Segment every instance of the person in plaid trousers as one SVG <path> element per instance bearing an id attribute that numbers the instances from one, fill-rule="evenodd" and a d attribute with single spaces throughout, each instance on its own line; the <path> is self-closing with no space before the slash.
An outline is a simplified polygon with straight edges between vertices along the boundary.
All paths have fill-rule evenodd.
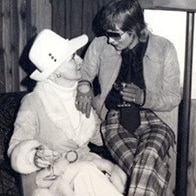
<path id="1" fill-rule="evenodd" d="M 89 118 L 89 108 L 93 105 L 102 121 L 101 129 L 106 146 L 115 162 L 125 171 L 128 177 L 126 195 L 131 196 L 155 196 L 172 195 L 171 190 L 168 194 L 168 185 L 170 178 L 169 164 L 175 155 L 172 150 L 175 146 L 175 138 L 177 127 L 177 122 L 178 106 L 181 100 L 180 89 L 180 78 L 179 65 L 176 50 L 173 44 L 167 39 L 154 34 L 149 31 L 145 22 L 143 10 L 137 0 L 118 0 L 112 1 L 101 9 L 95 20 L 99 35 L 92 42 L 86 52 L 82 69 L 83 77 L 78 86 L 78 94 L 76 100 L 76 107 Z M 97 75 L 100 86 L 100 93 L 93 97 L 92 83 Z"/>

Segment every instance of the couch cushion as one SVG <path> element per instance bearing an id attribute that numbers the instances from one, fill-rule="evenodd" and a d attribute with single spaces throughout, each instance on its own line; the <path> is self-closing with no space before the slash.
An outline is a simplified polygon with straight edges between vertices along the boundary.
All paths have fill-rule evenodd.
<path id="1" fill-rule="evenodd" d="M 10 138 L 13 132 L 13 130 L 14 126 L 13 126 L 19 106 L 20 106 L 20 102 L 22 98 L 26 93 L 27 92 L 16 92 L 12 93 L 8 93 L 0 94 L 0 177 L 0 195 L 19 196 L 23 195 L 22 194 L 21 182 L 20 175 L 12 170 L 10 164 L 9 158 L 7 156 L 7 149 Z"/>
<path id="2" fill-rule="evenodd" d="M 10 138 L 13 132 L 13 124 L 15 120 L 18 109 L 20 105 L 20 102 L 22 98 L 26 93 L 27 92 L 16 92 L 12 93 L 8 93 L 0 94 L 0 156 L 5 155 L 5 151 L 7 150 L 7 146 Z M 6 157 L 0 157 L 0 159 L 4 158 Z M 1 151 L 2 149 L 2 153 Z"/>

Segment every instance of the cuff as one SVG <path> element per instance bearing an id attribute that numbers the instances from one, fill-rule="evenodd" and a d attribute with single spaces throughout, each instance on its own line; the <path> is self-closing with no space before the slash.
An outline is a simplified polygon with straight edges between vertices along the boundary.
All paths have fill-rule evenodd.
<path id="1" fill-rule="evenodd" d="M 34 157 L 36 152 L 36 148 L 41 145 L 40 144 L 37 140 L 26 140 L 28 141 L 23 141 L 17 145 L 14 149 L 11 154 L 11 164 L 13 169 L 17 172 L 24 174 L 28 174 L 36 171 L 40 169 L 41 168 L 36 167 L 36 166 L 34 163 Z"/>
<path id="2" fill-rule="evenodd" d="M 139 105 L 140 107 L 144 106 L 144 105 L 146 101 L 146 90 L 144 88 L 143 93 L 143 102 Z"/>

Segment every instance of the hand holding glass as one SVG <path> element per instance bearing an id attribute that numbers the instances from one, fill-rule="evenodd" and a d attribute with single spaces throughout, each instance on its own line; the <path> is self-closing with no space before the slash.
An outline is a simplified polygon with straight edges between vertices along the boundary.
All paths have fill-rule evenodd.
<path id="1" fill-rule="evenodd" d="M 50 174 L 44 178 L 47 178 L 45 179 L 51 180 L 56 179 L 57 176 L 54 173 L 54 164 L 60 157 L 59 153 L 48 149 L 45 149 L 42 145 L 37 148 L 37 151 L 35 155 L 35 163 L 38 167 L 42 168 L 46 168 L 48 167 L 50 171 Z"/>

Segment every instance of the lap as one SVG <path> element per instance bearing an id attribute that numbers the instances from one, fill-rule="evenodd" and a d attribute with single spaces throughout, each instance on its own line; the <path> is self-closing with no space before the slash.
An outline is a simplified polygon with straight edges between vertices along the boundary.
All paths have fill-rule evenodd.
<path id="1" fill-rule="evenodd" d="M 117 191 L 116 187 L 110 182 L 106 175 L 103 174 L 95 165 L 90 162 L 84 161 L 81 161 L 70 164 L 67 167 L 63 174 L 56 179 L 51 185 L 51 186 L 46 189 L 47 188 L 41 188 L 41 187 L 35 190 L 34 194 L 36 195 L 34 196 L 43 196 L 43 192 L 44 193 L 48 191 L 52 196 L 61 195 L 70 195 L 77 196 L 75 195 L 86 196 L 108 196 L 106 195 L 122 196 L 122 194 L 121 193 Z"/>

